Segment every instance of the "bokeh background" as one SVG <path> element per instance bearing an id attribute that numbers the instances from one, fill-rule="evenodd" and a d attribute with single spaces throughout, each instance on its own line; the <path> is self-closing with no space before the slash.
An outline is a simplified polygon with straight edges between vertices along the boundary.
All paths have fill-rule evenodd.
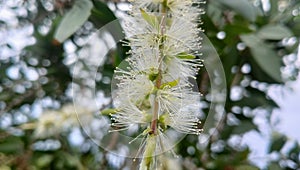
<path id="1" fill-rule="evenodd" d="M 124 47 L 118 42 L 114 42 L 112 30 L 108 29 L 90 38 L 92 34 L 105 25 L 117 19 L 120 25 L 114 29 L 122 33 L 122 20 L 127 17 L 130 4 L 124 0 L 0 0 L 0 170 L 16 169 L 20 170 L 43 169 L 81 169 L 137 169 L 138 163 L 131 158 L 120 157 L 105 150 L 97 145 L 109 128 L 110 119 L 108 115 L 100 115 L 100 110 L 113 107 L 111 100 L 111 82 L 114 68 L 127 56 L 128 47 Z M 296 0 L 206 0 L 206 4 L 201 7 L 207 12 L 201 17 L 204 24 L 200 24 L 219 55 L 226 75 L 227 95 L 225 107 L 220 109 L 225 113 L 213 134 L 207 138 L 205 145 L 200 145 L 203 136 L 187 135 L 174 149 L 180 158 L 168 158 L 169 169 L 176 169 L 241 170 L 269 169 L 273 170 L 290 169 L 300 169 L 300 135 L 299 131 L 300 111 L 300 83 L 298 75 L 300 63 L 299 49 L 300 25 L 300 1 Z M 211 104 L 211 84 L 205 67 L 200 71 L 197 79 L 200 91 L 205 96 L 200 100 L 203 113 L 207 115 Z M 117 137 L 108 147 L 123 155 L 129 152 L 129 146 L 116 144 Z M 111 44 L 118 44 L 111 48 Z"/>

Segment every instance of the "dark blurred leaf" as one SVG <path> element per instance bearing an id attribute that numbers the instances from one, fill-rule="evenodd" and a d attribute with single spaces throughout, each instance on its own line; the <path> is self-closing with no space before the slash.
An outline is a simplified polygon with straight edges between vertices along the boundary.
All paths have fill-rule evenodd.
<path id="1" fill-rule="evenodd" d="M 292 30 L 294 34 L 294 36 L 298 36 L 299 38 L 300 34 L 300 30 L 299 32 L 300 28 L 300 14 L 298 17 L 294 18 L 294 22 L 293 23 L 290 27 Z"/>
<path id="2" fill-rule="evenodd" d="M 276 80 L 264 71 L 256 61 L 254 58 L 250 58 L 249 56 L 248 60 L 249 58 L 249 62 L 251 65 L 251 70 L 250 74 L 252 79 L 255 80 L 259 81 L 260 82 L 264 82 L 274 84 L 278 84 L 282 83 L 282 81 L 278 81 Z"/>
<path id="3" fill-rule="evenodd" d="M 287 26 L 280 25 L 270 24 L 263 27 L 257 32 L 258 36 L 262 38 L 263 39 L 276 40 L 280 40 L 284 38 L 291 37 L 293 35 L 289 28 L 285 27 Z"/>
<path id="4" fill-rule="evenodd" d="M 251 1 L 245 0 L 217 0 L 218 2 L 231 9 L 235 11 L 250 21 L 255 21 L 256 17 L 257 16 L 256 11 L 254 7 L 250 2 Z"/>
<path id="5" fill-rule="evenodd" d="M 207 11 L 208 15 L 211 19 L 211 22 L 212 20 L 213 24 L 218 25 L 220 25 L 220 23 L 222 20 L 221 21 L 222 15 L 222 10 L 220 10 L 220 8 L 216 5 L 218 4 L 214 3 L 213 4 L 214 0 L 208 7 Z"/>
<path id="6" fill-rule="evenodd" d="M 95 1 L 94 4 L 94 8 L 92 9 L 92 13 L 89 19 L 96 27 L 97 29 L 101 29 L 104 25 L 106 30 L 107 31 L 112 35 L 114 39 L 117 44 L 117 52 L 116 50 L 117 55 L 111 55 L 112 59 L 111 60 L 113 61 L 112 64 L 114 67 L 118 66 L 120 62 L 124 59 L 126 55 L 124 54 L 130 49 L 126 49 L 129 47 L 125 47 L 118 43 L 121 40 L 125 37 L 122 26 L 121 26 L 119 21 L 115 15 L 106 4 L 100 1 Z"/>
<path id="7" fill-rule="evenodd" d="M 263 70 L 269 75 L 277 81 L 282 82 L 280 69 L 282 63 L 281 58 L 277 55 L 275 51 L 273 50 L 257 36 L 253 34 L 249 34 L 245 35 L 241 35 L 241 38 L 244 43 L 249 47 L 253 56 L 253 57 L 260 67 Z"/>
<path id="8" fill-rule="evenodd" d="M 117 19 L 114 13 L 110 10 L 106 4 L 100 1 L 95 1 L 94 3 L 94 7 L 92 8 L 91 15 L 89 19 L 95 24 L 97 28 L 100 28 L 105 25 Z"/>
<path id="9" fill-rule="evenodd" d="M 250 152 L 250 151 L 248 148 L 244 150 L 240 151 L 229 150 L 227 146 L 226 148 L 217 158 L 215 162 L 217 167 L 214 167 L 212 168 L 213 170 L 218 169 L 234 169 L 234 167 L 239 166 L 241 163 L 242 162 L 246 161 L 248 156 Z"/>
<path id="10" fill-rule="evenodd" d="M 278 0 L 270 0 L 270 7 L 271 5 L 270 12 L 271 16 L 273 16 L 277 14 L 278 12 Z"/>
<path id="11" fill-rule="evenodd" d="M 205 32 L 208 37 L 215 36 L 216 33 L 219 32 L 219 29 L 215 24 L 212 19 L 212 16 L 213 18 L 214 14 L 209 15 L 209 14 L 202 16 L 202 19 L 205 24 L 202 25 L 203 29 L 205 30 L 209 29 L 210 30 L 209 32 L 207 31 Z M 207 13 L 211 12 L 209 10 L 209 9 L 207 9 Z"/>
<path id="12" fill-rule="evenodd" d="M 243 150 L 235 153 L 235 155 L 234 160 L 235 164 L 239 164 L 239 163 L 244 161 L 247 160 L 249 153 L 250 155 L 250 150 L 251 149 L 247 148 Z"/>
<path id="13" fill-rule="evenodd" d="M 11 95 L 7 93 L 0 93 L 0 101 L 6 101 L 10 99 L 11 97 Z"/>
<path id="14" fill-rule="evenodd" d="M 20 138 L 13 136 L 9 136 L 5 138 L 0 140 L 0 153 L 3 152 L 1 153 L 10 154 L 15 154 L 21 152 L 23 149 L 23 145 L 24 145 Z"/>
<path id="15" fill-rule="evenodd" d="M 79 160 L 77 156 L 76 158 L 76 156 L 69 153 L 66 153 L 65 151 L 64 155 L 66 162 L 67 165 L 71 167 L 73 167 L 74 165 L 74 167 L 78 165 L 79 164 Z"/>
<path id="16" fill-rule="evenodd" d="M 238 56 L 238 50 L 234 47 L 226 47 L 228 48 L 224 49 L 224 55 L 221 56 L 221 58 L 223 65 L 226 77 L 226 81 L 229 88 L 231 84 L 233 79 L 235 78 L 235 74 L 232 74 L 232 67 L 233 67 L 238 63 L 239 63 L 242 58 Z"/>
<path id="17" fill-rule="evenodd" d="M 274 135 L 271 143 L 270 146 L 269 152 L 278 151 L 280 151 L 282 147 L 283 147 L 287 140 L 287 137 L 283 135 L 279 135 L 277 134 L 275 135 Z"/>
<path id="18" fill-rule="evenodd" d="M 239 125 L 234 128 L 232 132 L 234 134 L 243 134 L 251 130 L 256 130 L 257 128 L 257 127 L 252 121 L 246 120 L 242 120 L 244 121 L 241 121 Z"/>
<path id="19" fill-rule="evenodd" d="M 49 167 L 49 165 L 53 159 L 53 155 L 45 154 L 46 155 L 42 155 L 36 159 L 36 165 L 40 168 L 44 168 Z"/>
<path id="20" fill-rule="evenodd" d="M 268 169 L 271 170 L 282 170 L 282 169 L 278 163 L 272 163 L 270 164 Z"/>
<path id="21" fill-rule="evenodd" d="M 295 153 L 297 154 L 300 153 L 300 147 L 298 143 L 294 143 L 296 144 L 292 147 L 288 153 L 288 155 Z"/>
<path id="22" fill-rule="evenodd" d="M 70 81 L 72 81 L 69 68 L 63 63 L 64 55 L 64 51 L 63 44 L 58 43 L 57 41 L 53 40 L 54 33 L 61 20 L 61 17 L 57 17 L 52 20 L 53 22 L 48 33 L 44 35 L 40 33 L 36 27 L 34 34 L 36 41 L 34 45 L 26 47 L 26 52 L 24 55 L 25 59 L 29 60 L 33 57 L 40 61 L 37 67 L 43 68 L 47 69 L 47 73 L 45 76 L 49 79 L 48 83 L 42 85 L 44 92 L 48 95 L 56 98 L 62 96 L 68 86 Z M 46 67 L 43 63 L 43 61 L 47 61 L 49 63 Z"/>
<path id="23" fill-rule="evenodd" d="M 300 146 L 298 142 L 295 142 L 293 147 L 291 148 L 290 149 L 287 153 L 288 157 L 295 162 L 298 162 L 299 165 L 300 163 L 299 155 L 300 151 Z"/>
<path id="24" fill-rule="evenodd" d="M 259 170 L 259 168 L 249 165 L 239 165 L 241 166 L 237 166 L 236 169 L 237 170 Z"/>
<path id="25" fill-rule="evenodd" d="M 76 0 L 71 10 L 69 11 L 65 14 L 54 35 L 54 38 L 60 42 L 62 42 L 66 40 L 69 37 L 86 22 L 91 13 L 91 8 L 92 10 L 93 5 L 90 0 Z"/>
<path id="26" fill-rule="evenodd" d="M 252 32 L 252 30 L 248 27 L 250 26 L 243 24 L 245 23 L 239 23 L 237 24 L 228 24 L 224 27 L 224 31 L 228 34 L 232 34 L 236 36 L 240 34 L 243 34 Z"/>
<path id="27" fill-rule="evenodd" d="M 252 88 L 246 88 L 247 92 L 247 96 L 243 97 L 242 99 L 238 101 L 232 102 L 233 105 L 243 106 L 247 106 L 253 109 L 259 107 L 279 107 L 276 102 L 271 99 L 268 99 L 265 93 L 259 90 Z"/>

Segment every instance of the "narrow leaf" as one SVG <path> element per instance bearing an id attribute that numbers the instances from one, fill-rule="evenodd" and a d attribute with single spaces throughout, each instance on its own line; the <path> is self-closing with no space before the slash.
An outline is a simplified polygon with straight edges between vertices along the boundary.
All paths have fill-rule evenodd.
<path id="1" fill-rule="evenodd" d="M 281 166 L 277 163 L 272 163 L 269 165 L 269 169 L 272 170 L 282 170 Z"/>
<path id="2" fill-rule="evenodd" d="M 261 28 L 258 32 L 258 36 L 262 38 L 263 39 L 276 40 L 280 40 L 284 38 L 291 37 L 293 35 L 289 28 L 283 25 L 278 25 L 270 24 Z"/>
<path id="3" fill-rule="evenodd" d="M 160 89 L 162 89 L 166 87 L 174 87 L 178 85 L 179 81 L 179 79 L 176 79 L 176 80 L 162 84 L 160 87 Z"/>
<path id="4" fill-rule="evenodd" d="M 274 50 L 273 50 L 257 36 L 253 34 L 249 34 L 245 35 L 242 35 L 241 38 L 242 40 L 250 49 L 254 59 L 257 62 L 261 69 L 275 80 L 279 82 L 282 82 L 280 69 L 281 67 L 281 63 L 282 63 L 281 59 Z"/>
<path id="5" fill-rule="evenodd" d="M 232 103 L 235 105 L 244 106 L 246 105 L 251 108 L 254 109 L 258 107 L 270 107 L 274 108 L 274 107 L 278 108 L 279 107 L 276 102 L 271 99 L 269 99 L 265 93 L 257 89 L 253 88 L 246 88 L 247 90 L 248 95 L 243 97 L 241 100 Z"/>
<path id="6" fill-rule="evenodd" d="M 104 115 L 108 115 L 117 113 L 119 111 L 116 109 L 106 109 L 100 112 L 102 113 L 100 114 Z"/>
<path id="7" fill-rule="evenodd" d="M 175 56 L 178 58 L 183 59 L 195 59 L 196 57 L 194 55 L 186 53 L 181 53 Z"/>
<path id="8" fill-rule="evenodd" d="M 46 155 L 43 155 L 39 157 L 36 159 L 36 163 L 39 168 L 44 168 L 48 167 L 51 162 L 54 158 L 53 155 L 48 154 L 44 154 Z"/>
<path id="9" fill-rule="evenodd" d="M 236 170 L 260 170 L 258 168 L 250 165 L 241 165 L 237 167 L 236 166 Z"/>
<path id="10" fill-rule="evenodd" d="M 247 0 L 218 0 L 216 1 L 227 7 L 235 11 L 250 21 L 255 21 L 256 17 L 257 16 L 256 11 L 253 5 Z"/>
<path id="11" fill-rule="evenodd" d="M 77 30 L 83 25 L 90 15 L 91 14 L 91 10 L 93 6 L 92 2 L 89 0 L 76 0 L 73 6 L 70 11 L 68 11 L 62 19 L 58 27 L 55 32 L 54 37 L 57 41 L 62 42 L 63 42 L 69 37 Z"/>
<path id="12" fill-rule="evenodd" d="M 270 0 L 270 6 L 271 6 L 270 10 L 270 14 L 273 16 L 276 16 L 274 15 L 278 14 L 278 0 Z"/>
<path id="13" fill-rule="evenodd" d="M 253 122 L 248 120 L 243 120 L 245 121 L 241 121 L 240 125 L 235 127 L 232 133 L 235 134 L 243 134 L 251 130 L 256 130 L 257 128 L 257 127 Z"/>
<path id="14" fill-rule="evenodd" d="M 5 139 L 0 141 L 0 153 L 11 154 L 17 153 L 22 151 L 23 149 L 24 144 L 23 143 L 18 137 L 10 136 L 6 138 Z"/>
<path id="15" fill-rule="evenodd" d="M 274 136 L 271 143 L 270 147 L 269 152 L 276 151 L 280 151 L 286 142 L 287 140 L 286 136 L 280 135 L 279 136 L 278 134 Z"/>
<path id="16" fill-rule="evenodd" d="M 158 20 L 156 16 L 152 15 L 149 14 L 142 9 L 140 9 L 141 13 L 142 16 L 145 21 L 149 24 L 155 28 L 159 27 L 158 26 Z"/>

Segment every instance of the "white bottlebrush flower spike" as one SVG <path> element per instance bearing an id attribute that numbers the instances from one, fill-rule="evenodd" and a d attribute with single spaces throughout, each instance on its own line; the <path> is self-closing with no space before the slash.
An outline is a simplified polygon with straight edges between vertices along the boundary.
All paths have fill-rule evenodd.
<path id="1" fill-rule="evenodd" d="M 199 15 L 204 12 L 198 7 L 204 1 L 190 0 L 129 0 L 133 4 L 130 20 L 125 23 L 125 31 L 128 36 L 128 41 L 124 45 L 132 47 L 129 53 L 131 55 L 120 67 L 116 69 L 114 78 L 117 85 L 117 89 L 114 93 L 114 103 L 116 110 L 111 114 L 113 123 L 113 127 L 117 127 L 115 131 L 125 130 L 134 125 L 140 125 L 140 127 L 145 129 L 143 133 L 145 139 L 141 146 L 143 146 L 143 159 L 141 163 L 140 169 L 153 169 L 155 154 L 163 152 L 166 148 L 170 149 L 167 143 L 168 138 L 165 133 L 167 129 L 171 128 L 181 133 L 194 134 L 199 134 L 203 131 L 199 126 L 200 122 L 197 117 L 200 111 L 199 105 L 200 99 L 200 93 L 193 91 L 194 86 L 191 82 L 195 77 L 202 65 L 202 61 L 198 59 L 200 55 L 201 40 L 199 27 L 200 22 Z"/>

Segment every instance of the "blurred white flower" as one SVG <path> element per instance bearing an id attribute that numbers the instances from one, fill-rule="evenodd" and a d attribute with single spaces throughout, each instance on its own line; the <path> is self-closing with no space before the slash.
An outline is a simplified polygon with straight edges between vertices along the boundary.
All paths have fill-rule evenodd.
<path id="1" fill-rule="evenodd" d="M 49 137 L 54 136 L 60 132 L 61 132 L 61 124 L 62 116 L 58 114 L 54 111 L 49 111 L 45 113 L 38 119 L 35 129 L 34 134 L 34 136 L 37 138 L 45 138 Z"/>
<path id="2" fill-rule="evenodd" d="M 55 136 L 61 133 L 69 131 L 73 127 L 79 127 L 81 122 L 82 123 L 87 124 L 91 122 L 93 118 L 93 112 L 88 109 L 87 107 L 83 107 L 77 106 L 75 107 L 71 104 L 66 104 L 59 110 L 49 110 L 44 112 L 39 118 L 35 124 L 36 125 L 31 127 L 34 128 L 34 136 L 37 138 L 46 138 Z M 80 122 L 78 120 L 79 118 Z"/>

